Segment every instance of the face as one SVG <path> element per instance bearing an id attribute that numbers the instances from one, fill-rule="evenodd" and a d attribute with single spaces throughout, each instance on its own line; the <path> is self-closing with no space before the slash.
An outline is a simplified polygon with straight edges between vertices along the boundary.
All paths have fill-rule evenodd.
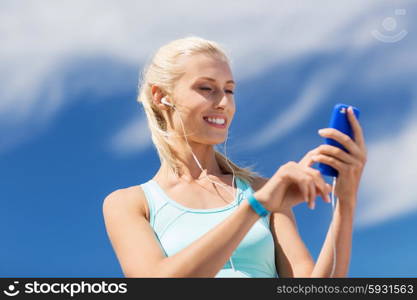
<path id="1" fill-rule="evenodd" d="M 213 145 L 223 143 L 226 137 L 235 112 L 234 91 L 235 87 L 231 70 L 228 63 L 219 58 L 215 58 L 207 55 L 200 54 L 190 57 L 183 58 L 183 63 L 185 73 L 176 83 L 173 93 L 173 100 L 169 98 L 176 106 L 181 113 L 181 117 L 185 128 L 185 132 L 192 135 L 187 136 L 189 142 L 193 142 Z M 172 120 L 177 128 L 176 132 L 183 135 L 183 131 L 180 123 L 179 116 L 174 116 Z M 221 120 L 225 120 L 223 124 Z"/>

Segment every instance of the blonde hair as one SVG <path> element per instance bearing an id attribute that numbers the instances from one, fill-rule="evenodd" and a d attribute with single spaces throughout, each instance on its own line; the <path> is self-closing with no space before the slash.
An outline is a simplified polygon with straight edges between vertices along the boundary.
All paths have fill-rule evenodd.
<path id="1" fill-rule="evenodd" d="M 160 109 L 154 104 L 151 90 L 152 85 L 156 85 L 166 94 L 171 94 L 178 79 L 184 74 L 181 63 L 179 61 L 181 57 L 188 57 L 197 54 L 204 54 L 223 59 L 230 64 L 229 60 L 224 49 L 220 45 L 215 42 L 198 37 L 191 36 L 184 38 L 175 40 L 161 47 L 154 55 L 151 61 L 144 68 L 140 75 L 139 90 L 137 101 L 142 104 L 147 120 L 148 125 L 151 132 L 151 137 L 160 159 L 161 163 L 166 162 L 174 174 L 178 176 L 179 165 L 171 141 L 167 137 L 171 135 L 167 130 L 167 123 Z M 244 167 L 240 167 L 226 158 L 223 154 L 214 149 L 216 161 L 223 173 L 231 174 L 233 169 L 235 175 L 247 181 L 251 184 L 256 177 L 260 177 L 260 174 L 252 170 L 253 166 Z"/>

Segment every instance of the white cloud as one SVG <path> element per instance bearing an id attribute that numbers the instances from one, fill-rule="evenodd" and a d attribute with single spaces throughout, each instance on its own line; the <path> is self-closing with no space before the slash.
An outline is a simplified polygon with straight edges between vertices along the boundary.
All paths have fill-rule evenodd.
<path id="1" fill-rule="evenodd" d="M 340 79 L 343 73 L 342 69 L 345 65 L 337 65 L 313 74 L 312 78 L 302 90 L 301 94 L 286 111 L 281 111 L 281 117 L 274 119 L 272 119 L 270 123 L 260 130 L 256 132 L 256 135 L 248 138 L 249 142 L 245 141 L 245 150 L 262 147 L 272 142 L 276 142 L 287 135 L 292 130 L 303 123 L 321 100 L 325 99 L 326 95 Z"/>
<path id="2" fill-rule="evenodd" d="M 225 2 L 218 0 L 197 2 L 189 0 L 175 1 L 137 1 L 133 0 L 117 1 L 106 0 L 70 1 L 25 1 L 3 0 L 0 5 L 0 35 L 2 39 L 0 50 L 0 114 L 0 152 L 9 151 L 29 137 L 35 138 L 40 127 L 48 123 L 64 105 L 74 101 L 65 97 L 65 84 L 56 79 L 58 72 L 65 72 L 66 64 L 77 62 L 73 58 L 78 56 L 89 57 L 106 56 L 137 69 L 161 45 L 173 39 L 193 34 L 218 41 L 228 49 L 232 59 L 234 73 L 237 80 L 253 77 L 276 65 L 320 51 L 334 51 L 342 49 L 354 54 L 371 47 L 385 46 L 371 37 L 370 31 L 378 26 L 387 13 L 396 8 L 411 7 L 413 1 L 397 1 L 388 5 L 382 1 L 366 0 L 334 1 L 330 0 L 242 1 Z M 362 185 L 367 194 L 361 201 L 361 206 L 358 212 L 359 224 L 364 226 L 400 215 L 416 207 L 412 189 L 417 167 L 413 154 L 417 153 L 413 143 L 416 139 L 417 125 L 411 122 L 397 137 L 391 137 L 369 146 L 369 160 Z M 337 67 L 321 72 L 308 83 L 295 103 L 278 122 L 272 122 L 265 128 L 265 132 L 257 141 L 259 146 L 281 137 L 303 121 L 320 99 L 337 83 L 338 77 L 331 77 L 338 71 Z M 133 150 L 140 151 L 150 145 L 149 131 L 144 120 L 135 119 L 130 122 L 111 139 L 112 150 L 122 155 Z M 393 68 L 397 73 L 414 68 L 413 61 L 402 50 L 392 60 L 382 61 Z M 80 76 L 81 87 L 100 90 L 102 83 Z M 367 79 L 378 75 L 378 83 L 389 75 L 371 69 Z"/>
<path id="3" fill-rule="evenodd" d="M 151 138 L 150 131 L 147 124 L 147 120 L 144 118 L 140 119 L 136 119 L 130 123 L 113 137 L 111 141 L 112 150 L 119 155 L 122 155 L 128 153 L 138 153 L 138 151 L 145 150 L 151 143 Z"/>
<path id="4" fill-rule="evenodd" d="M 192 34 L 198 35 L 221 42 L 230 51 L 237 80 L 256 75 L 272 65 L 314 51 L 349 45 L 349 39 L 331 37 L 358 16 L 370 14 L 374 8 L 380 6 L 377 1 L 345 1 L 343 6 L 340 1 L 242 1 L 225 3 L 219 0 L 198 2 L 189 0 L 175 1 L 157 1 L 147 2 L 130 0 L 122 1 L 101 0 L 79 1 L 44 1 L 40 2 L 7 0 L 1 2 L 0 17 L 0 34 L 2 38 L 2 46 L 0 50 L 0 100 L 0 134 L 4 134 L 4 127 L 11 131 L 38 127 L 39 123 L 47 124 L 63 105 L 74 100 L 57 98 L 63 92 L 56 92 L 52 109 L 36 102 L 45 89 L 54 88 L 48 81 L 64 71 L 66 64 L 73 63 L 72 57 L 83 56 L 106 56 L 135 67 L 146 61 L 157 48 L 170 40 Z M 89 89 L 101 89 L 98 82 Z M 41 114 L 35 107 L 43 110 Z M 80 76 L 77 80 L 86 80 Z"/>
<path id="5" fill-rule="evenodd" d="M 407 125 L 402 128 L 400 132 L 392 136 L 386 136 L 380 140 L 373 143 L 368 147 L 368 161 L 364 171 L 360 189 L 356 224 L 360 227 L 365 227 L 375 225 L 382 222 L 405 215 L 417 209 L 417 188 L 416 184 L 417 172 L 417 122 L 415 118 L 417 111 L 417 103 L 415 103 L 414 110 L 410 111 Z"/>

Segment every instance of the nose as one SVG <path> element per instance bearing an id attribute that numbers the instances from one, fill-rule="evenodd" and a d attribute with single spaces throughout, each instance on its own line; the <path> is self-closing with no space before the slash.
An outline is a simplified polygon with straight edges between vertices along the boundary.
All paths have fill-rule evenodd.
<path id="1" fill-rule="evenodd" d="M 219 107 L 224 109 L 228 104 L 229 102 L 229 100 L 226 93 L 223 91 L 221 91 L 218 96 L 218 101 L 216 103 L 216 107 L 220 108 Z"/>

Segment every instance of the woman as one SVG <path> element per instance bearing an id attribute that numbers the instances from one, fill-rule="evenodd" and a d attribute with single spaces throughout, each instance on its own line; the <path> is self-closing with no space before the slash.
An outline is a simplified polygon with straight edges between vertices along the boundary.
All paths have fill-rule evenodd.
<path id="1" fill-rule="evenodd" d="M 366 160 L 366 149 L 361 127 L 350 110 L 348 114 L 355 136 L 355 141 L 339 131 L 329 128 L 320 133 L 324 137 L 335 139 L 348 149 L 349 153 L 328 145 L 322 145 L 310 151 L 298 162 L 290 162 L 280 167 L 271 178 L 262 177 L 248 168 L 242 168 L 231 162 L 213 147 L 227 140 L 228 129 L 235 113 L 234 91 L 235 87 L 229 61 L 224 51 L 217 43 L 196 37 L 190 37 L 173 41 L 160 48 L 144 71 L 138 99 L 143 105 L 154 144 L 161 160 L 161 167 L 152 179 L 140 185 L 117 190 L 107 196 L 103 204 L 103 212 L 107 231 L 125 277 L 343 277 L 347 275 L 351 249 L 352 226 L 359 182 Z M 313 210 L 317 194 L 329 203 L 330 185 L 326 184 L 319 172 L 310 166 L 315 162 L 324 162 L 340 171 L 335 192 L 338 199 L 332 224 L 317 261 L 314 261 L 298 233 L 292 207 L 305 201 Z M 332 230 L 335 238 L 334 245 L 331 234 Z"/>

